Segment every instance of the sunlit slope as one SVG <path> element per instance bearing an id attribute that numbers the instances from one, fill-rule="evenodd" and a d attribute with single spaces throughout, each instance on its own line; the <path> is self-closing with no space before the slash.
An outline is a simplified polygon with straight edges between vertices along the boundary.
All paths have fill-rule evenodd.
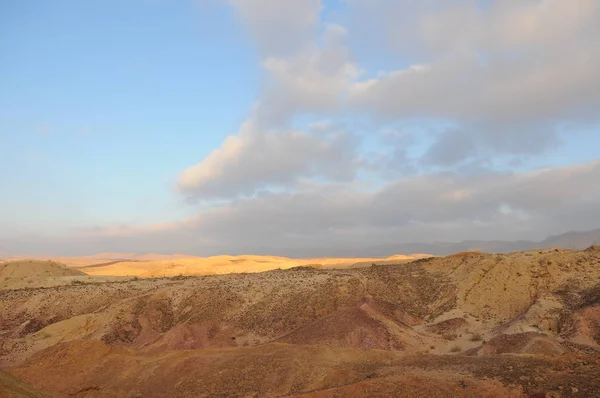
<path id="1" fill-rule="evenodd" d="M 52 261 L 26 260 L 13 261 L 0 264 L 0 288 L 13 287 L 26 287 L 51 278 L 58 278 L 84 276 L 84 273 L 75 269 L 67 267 L 63 264 Z"/>
<path id="2" fill-rule="evenodd" d="M 204 258 L 198 257 L 179 258 L 166 260 L 142 261 L 119 261 L 107 262 L 94 266 L 88 266 L 80 269 L 90 275 L 131 276 L 150 277 L 184 275 L 200 275 L 261 272 L 276 269 L 287 269 L 299 266 L 310 266 L 316 268 L 343 268 L 350 267 L 356 264 L 368 264 L 392 261 L 401 262 L 410 261 L 427 255 L 420 255 L 410 256 L 398 255 L 388 258 L 326 258 L 294 259 L 276 256 L 263 256 L 249 255 L 233 256 L 223 255 Z"/>

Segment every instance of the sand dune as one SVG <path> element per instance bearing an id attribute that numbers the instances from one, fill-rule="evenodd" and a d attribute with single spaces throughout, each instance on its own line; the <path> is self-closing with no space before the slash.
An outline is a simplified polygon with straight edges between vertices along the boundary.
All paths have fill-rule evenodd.
<path id="1" fill-rule="evenodd" d="M 138 255 L 129 253 L 101 253 L 92 256 L 74 257 L 41 257 L 34 260 L 57 262 L 84 272 L 88 275 L 101 276 L 159 277 L 181 275 L 207 275 L 237 273 L 249 273 L 262 272 L 275 269 L 287 269 L 299 266 L 310 266 L 316 268 L 345 268 L 353 266 L 370 266 L 374 263 L 382 264 L 387 263 L 401 263 L 432 256 L 425 254 L 403 255 L 396 255 L 384 258 L 319 258 L 297 259 L 278 256 L 252 255 L 241 255 L 237 256 L 223 255 L 207 257 L 201 257 L 178 254 L 171 255 L 153 254 Z M 22 261 L 31 259 L 13 259 L 13 261 Z"/>
<path id="2" fill-rule="evenodd" d="M 151 277 L 182 275 L 207 275 L 237 273 L 249 273 L 262 272 L 275 269 L 287 269 L 299 266 L 310 266 L 316 268 L 346 268 L 357 264 L 364 264 L 369 266 L 373 263 L 395 262 L 399 263 L 421 258 L 428 255 L 417 255 L 413 256 L 399 255 L 388 258 L 326 258 L 294 259 L 276 256 L 241 255 L 235 256 L 222 255 L 203 258 L 199 257 L 183 257 L 161 260 L 139 260 L 153 256 L 138 256 L 136 261 L 117 261 L 99 264 L 96 268 L 89 264 L 83 271 L 90 275 L 128 276 Z M 68 266 L 77 266 L 81 263 L 76 259 L 72 261 L 62 259 Z"/>

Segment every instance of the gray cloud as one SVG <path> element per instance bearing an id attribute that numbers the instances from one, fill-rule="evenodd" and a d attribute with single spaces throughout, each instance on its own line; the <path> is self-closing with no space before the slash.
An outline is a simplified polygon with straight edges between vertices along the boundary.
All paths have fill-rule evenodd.
<path id="1" fill-rule="evenodd" d="M 500 154 L 510 155 L 514 159 L 520 156 L 541 155 L 552 149 L 559 148 L 562 143 L 557 127 L 549 123 L 535 122 L 522 125 L 499 122 L 492 123 L 468 124 L 458 128 L 446 130 L 437 135 L 436 140 L 430 146 L 421 160 L 423 165 L 431 165 L 445 167 L 472 165 L 485 166 L 491 166 L 491 161 Z"/>
<path id="2" fill-rule="evenodd" d="M 277 248 L 282 252 L 311 254 L 310 248 L 329 246 L 333 252 L 338 247 L 364 247 L 387 242 L 480 239 L 504 239 L 541 238 L 550 233 L 597 228 L 600 217 L 600 161 L 587 164 L 538 170 L 525 173 L 500 173 L 467 176 L 454 173 L 444 173 L 416 176 L 391 182 L 377 192 L 366 192 L 356 185 L 324 186 L 306 186 L 304 191 L 292 193 L 266 193 L 253 198 L 242 199 L 201 211 L 196 217 L 178 222 L 140 227 L 119 226 L 76 231 L 71 237 L 36 239 L 28 237 L 27 242 L 41 251 L 44 247 L 63 252 L 132 251 L 146 252 L 149 247 L 159 247 L 162 251 L 201 254 L 260 252 L 266 253 Z M 0 247 L 27 250 L 27 246 L 15 239 L 0 241 Z"/>
<path id="3" fill-rule="evenodd" d="M 541 170 L 525 173 L 502 173 L 468 176 L 452 173 L 416 176 L 392 182 L 377 192 L 367 193 L 352 189 L 323 192 L 319 189 L 301 193 L 273 194 L 258 198 L 238 201 L 200 216 L 196 227 L 198 231 L 208 232 L 222 243 L 243 240 L 256 246 L 269 244 L 293 247 L 295 241 L 317 243 L 323 239 L 328 242 L 359 242 L 363 245 L 374 243 L 385 237 L 385 241 L 422 239 L 428 240 L 441 234 L 435 230 L 440 226 L 453 227 L 464 233 L 466 238 L 479 229 L 495 229 L 494 234 L 508 236 L 519 233 L 519 223 L 526 227 L 529 233 L 537 229 L 554 232 L 587 227 L 600 217 L 600 205 L 593 211 L 589 205 L 600 203 L 600 187 L 595 182 L 600 180 L 600 161 L 588 164 Z M 569 214 L 577 214 L 580 205 L 591 211 L 586 219 L 568 220 Z M 443 230 L 445 237 L 449 231 Z"/>

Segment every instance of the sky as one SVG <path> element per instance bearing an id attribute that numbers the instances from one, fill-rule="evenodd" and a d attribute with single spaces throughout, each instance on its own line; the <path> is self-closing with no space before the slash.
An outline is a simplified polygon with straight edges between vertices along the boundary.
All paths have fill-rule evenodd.
<path id="1" fill-rule="evenodd" d="M 101 252 L 310 255 L 327 247 L 333 256 L 349 248 L 400 242 L 459 241 L 465 239 L 540 240 L 553 233 L 600 228 L 600 3 L 596 0 L 285 0 L 56 0 L 0 1 L 0 255 L 81 255 Z"/>

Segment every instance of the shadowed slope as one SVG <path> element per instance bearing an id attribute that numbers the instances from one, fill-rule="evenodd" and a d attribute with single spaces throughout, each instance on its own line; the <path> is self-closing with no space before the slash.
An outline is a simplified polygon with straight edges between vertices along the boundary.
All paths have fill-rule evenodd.
<path id="1" fill-rule="evenodd" d="M 33 388 L 27 385 L 13 375 L 0 371 L 0 398 L 50 398 L 51 396 L 36 390 Z"/>
<path id="2" fill-rule="evenodd" d="M 546 392 L 561 391 L 561 396 L 593 396 L 600 384 L 600 368 L 598 359 L 568 357 L 560 358 L 516 356 L 484 357 L 417 355 L 404 355 L 400 352 L 376 350 L 334 349 L 315 346 L 300 346 L 274 343 L 248 348 L 177 351 L 160 354 L 136 353 L 128 349 L 109 347 L 98 341 L 74 341 L 55 346 L 40 352 L 25 363 L 11 372 L 40 389 L 76 396 L 97 397 L 122 397 L 141 396 L 145 397 L 238 396 L 301 396 L 324 397 L 356 396 L 443 397 L 455 396 L 468 397 L 511 397 L 544 396 Z"/>

